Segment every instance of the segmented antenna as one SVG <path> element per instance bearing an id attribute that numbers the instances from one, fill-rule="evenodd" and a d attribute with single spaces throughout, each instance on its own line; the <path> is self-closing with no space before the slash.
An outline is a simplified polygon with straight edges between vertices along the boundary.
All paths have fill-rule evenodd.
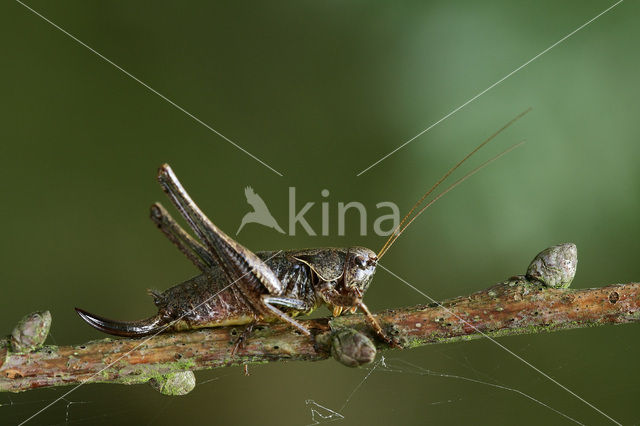
<path id="1" fill-rule="evenodd" d="M 385 243 L 378 253 L 377 258 L 380 259 L 395 241 L 420 214 L 448 192 L 460 184 L 465 180 L 483 168 L 524 143 L 524 141 L 514 145 L 492 158 L 486 161 L 459 179 L 439 194 L 412 216 L 412 214 L 435 189 L 441 184 L 458 168 L 467 160 L 503 131 L 532 110 L 530 107 L 515 117 L 490 136 L 475 148 L 460 161 L 450 169 L 420 198 L 403 218 L 401 222 L 396 227 L 389 238 Z"/>

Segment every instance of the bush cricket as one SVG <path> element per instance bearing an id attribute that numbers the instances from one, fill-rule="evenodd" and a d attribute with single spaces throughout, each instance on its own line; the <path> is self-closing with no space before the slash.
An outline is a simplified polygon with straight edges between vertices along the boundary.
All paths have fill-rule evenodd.
<path id="1" fill-rule="evenodd" d="M 514 145 L 474 169 L 452 184 L 419 209 L 427 197 L 470 157 L 500 133 L 532 109 L 529 108 L 514 118 L 479 145 L 441 177 L 418 201 L 401 221 L 378 253 L 364 247 L 330 248 L 252 252 L 227 235 L 209 220 L 189 196 L 167 163 L 159 168 L 158 179 L 162 188 L 196 235 L 200 242 L 184 230 L 158 202 L 151 206 L 151 219 L 158 227 L 202 273 L 163 292 L 150 291 L 158 310 L 156 315 L 140 321 L 126 322 L 110 320 L 76 308 L 77 313 L 89 324 L 99 330 L 113 335 L 135 337 L 157 334 L 166 330 L 176 331 L 230 325 L 249 325 L 261 322 L 286 322 L 303 334 L 311 337 L 311 332 L 294 318 L 300 314 L 308 314 L 323 305 L 328 306 L 335 317 L 346 311 L 354 313 L 359 309 L 365 314 L 376 335 L 386 342 L 395 345 L 363 302 L 363 297 L 374 275 L 378 262 L 396 240 L 419 215 L 441 197 L 481 169 L 519 145 Z"/>

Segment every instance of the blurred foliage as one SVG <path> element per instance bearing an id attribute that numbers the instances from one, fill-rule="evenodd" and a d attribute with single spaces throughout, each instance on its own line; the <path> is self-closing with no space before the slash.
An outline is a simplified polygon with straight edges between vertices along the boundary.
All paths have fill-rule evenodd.
<path id="1" fill-rule="evenodd" d="M 156 166 L 169 162 L 199 205 L 221 228 L 232 234 L 248 210 L 242 189 L 249 184 L 262 196 L 284 228 L 288 218 L 288 187 L 296 186 L 299 204 L 317 202 L 306 218 L 320 230 L 320 201 L 330 202 L 331 236 L 287 236 L 256 225 L 247 225 L 237 238 L 254 250 L 336 245 L 382 246 L 383 237 L 360 237 L 356 220 L 347 221 L 347 235 L 337 237 L 337 202 L 361 201 L 375 218 L 375 203 L 393 200 L 405 212 L 436 179 L 479 142 L 529 105 L 535 109 L 478 155 L 466 170 L 521 139 L 528 142 L 439 201 L 399 239 L 383 264 L 436 299 L 467 294 L 525 270 L 535 252 L 566 240 L 577 244 L 580 258 L 574 288 L 639 280 L 640 145 L 637 140 L 639 5 L 626 1 L 360 177 L 354 175 L 611 5 L 607 1 L 552 1 L 270 2 L 266 3 L 31 1 L 27 4 L 285 175 L 276 175 L 20 5 L 5 1 L 0 8 L 3 38 L 0 167 L 2 237 L 0 241 L 1 322 L 6 333 L 27 312 L 49 308 L 53 316 L 52 338 L 61 345 L 102 337 L 75 317 L 74 305 L 121 319 L 136 319 L 154 312 L 145 288 L 167 288 L 197 272 L 150 223 L 147 210 L 154 200 L 169 205 L 155 181 Z M 198 374 L 199 382 L 219 378 L 171 401 L 147 387 L 85 386 L 66 399 L 89 404 L 59 404 L 35 419 L 32 424 L 226 424 L 307 424 L 312 422 L 305 398 L 337 411 L 367 372 L 329 362 L 253 367 L 248 378 L 237 368 Z M 345 424 L 511 424 L 560 423 L 567 420 L 516 393 L 450 378 L 375 372 L 342 410 Z M 637 422 L 638 325 L 505 338 L 501 342 L 624 424 Z M 586 424 L 605 424 L 605 419 L 486 340 L 387 354 L 429 369 L 502 384 L 521 390 Z M 425 299 L 380 270 L 366 298 L 372 309 L 422 303 Z M 0 419 L 17 423 L 63 393 L 60 389 L 10 396 L 15 406 L 0 406 Z"/>

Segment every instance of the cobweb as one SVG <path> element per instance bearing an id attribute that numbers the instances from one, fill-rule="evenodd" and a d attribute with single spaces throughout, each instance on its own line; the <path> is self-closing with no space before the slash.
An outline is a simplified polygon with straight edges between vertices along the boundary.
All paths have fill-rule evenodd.
<path id="1" fill-rule="evenodd" d="M 355 395 L 370 378 L 374 372 L 383 373 L 407 374 L 421 376 L 431 376 L 472 383 L 502 391 L 515 394 L 539 406 L 552 412 L 570 422 L 582 425 L 585 424 L 555 407 L 515 387 L 508 386 L 474 369 L 473 371 L 486 377 L 482 379 L 432 370 L 400 358 L 386 358 L 383 356 L 371 367 L 361 380 L 348 395 L 340 408 L 335 410 L 312 399 L 307 400 L 313 424 L 318 424 L 340 420 L 346 418 L 345 409 Z M 615 424 L 621 425 L 616 420 L 557 381 L 543 371 L 539 369 L 500 343 L 476 329 L 477 332 L 496 345 L 507 354 L 533 370 L 538 374 L 537 378 L 543 377 L 584 404 Z M 386 268 L 381 267 L 401 282 L 433 303 L 443 306 L 432 298 Z M 432 401 L 430 405 L 449 404 L 461 401 L 461 398 Z M 469 365 L 468 359 L 465 359 Z"/>
<path id="2" fill-rule="evenodd" d="M 317 402 L 311 399 L 305 401 L 310 410 L 312 422 L 310 425 L 326 423 L 344 419 L 345 417 L 342 413 L 355 395 L 370 377 L 374 372 L 381 373 L 410 374 L 420 376 L 433 376 L 464 381 L 486 386 L 508 392 L 512 392 L 537 404 L 576 424 L 582 425 L 584 424 L 559 410 L 536 398 L 518 389 L 511 387 L 502 384 L 459 375 L 435 371 L 422 367 L 400 358 L 386 358 L 382 355 L 380 360 L 375 363 L 368 371 L 347 397 L 338 411 L 335 411 L 330 408 L 321 405 Z M 462 398 L 456 398 L 429 402 L 430 405 L 450 404 L 451 403 L 462 401 Z"/>

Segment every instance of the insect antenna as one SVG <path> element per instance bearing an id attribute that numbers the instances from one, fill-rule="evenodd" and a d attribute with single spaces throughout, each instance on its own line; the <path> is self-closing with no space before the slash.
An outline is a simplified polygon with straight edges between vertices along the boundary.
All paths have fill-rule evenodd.
<path id="1" fill-rule="evenodd" d="M 380 259 L 395 241 L 419 215 L 436 201 L 465 180 L 483 168 L 512 150 L 524 143 L 524 141 L 514 145 L 479 166 L 468 173 L 448 187 L 418 211 L 417 213 L 413 214 L 430 194 L 436 189 L 458 168 L 472 156 L 503 131 L 533 109 L 529 107 L 500 128 L 470 152 L 461 160 L 444 174 L 415 204 L 396 227 L 389 238 L 385 243 L 378 253 L 377 258 Z"/>

